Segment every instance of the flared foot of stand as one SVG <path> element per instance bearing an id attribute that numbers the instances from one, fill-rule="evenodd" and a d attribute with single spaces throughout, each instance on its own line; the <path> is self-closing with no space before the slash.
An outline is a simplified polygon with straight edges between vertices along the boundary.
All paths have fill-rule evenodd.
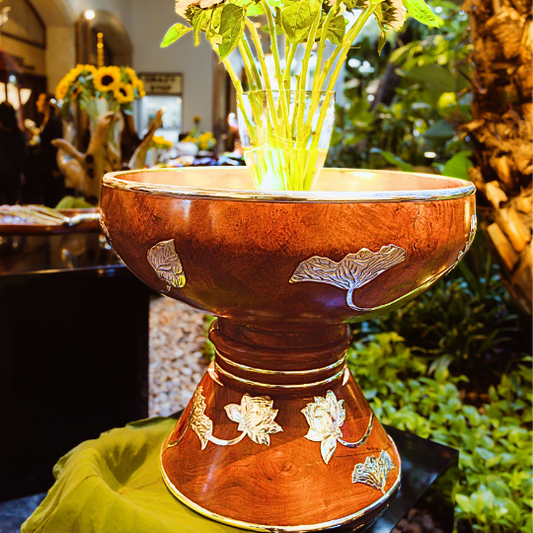
<path id="1" fill-rule="evenodd" d="M 394 444 L 373 414 L 360 389 L 345 366 L 345 353 L 350 340 L 346 326 L 324 328 L 318 333 L 307 332 L 276 334 L 237 327 L 219 320 L 210 333 L 216 348 L 215 360 L 198 386 L 192 399 L 161 450 L 161 467 L 164 480 L 174 495 L 192 509 L 212 519 L 240 528 L 260 531 L 293 532 L 318 531 L 348 525 L 353 529 L 371 523 L 394 497 L 400 482 L 401 468 L 399 455 Z"/>

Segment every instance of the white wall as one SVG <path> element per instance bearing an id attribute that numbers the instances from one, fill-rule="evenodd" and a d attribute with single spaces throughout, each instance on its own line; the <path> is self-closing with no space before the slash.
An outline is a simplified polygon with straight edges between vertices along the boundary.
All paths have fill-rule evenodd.
<path id="1" fill-rule="evenodd" d="M 54 93 L 57 85 L 62 78 L 76 63 L 75 30 L 74 25 L 68 26 L 47 26 L 46 68 L 48 92 Z"/>
<path id="2" fill-rule="evenodd" d="M 202 118 L 201 128 L 205 130 L 212 130 L 213 69 L 212 48 L 204 40 L 199 47 L 194 47 L 192 34 L 188 34 L 178 42 L 165 49 L 161 49 L 159 45 L 169 27 L 180 20 L 174 10 L 175 0 L 31 0 L 47 26 L 46 73 L 48 77 L 49 90 L 53 91 L 58 82 L 75 64 L 75 20 L 87 9 L 107 11 L 117 16 L 125 28 L 131 40 L 133 48 L 133 67 L 138 72 L 174 72 L 183 74 L 183 127 L 185 132 L 193 127 L 192 117 L 197 115 Z"/>
<path id="3" fill-rule="evenodd" d="M 131 23 L 131 2 L 127 0 L 67 0 L 71 6 L 75 14 L 79 15 L 86 10 L 91 9 L 95 11 L 108 11 L 117 16 L 128 31 Z"/>
<path id="4" fill-rule="evenodd" d="M 199 47 L 194 47 L 192 32 L 187 34 L 179 41 L 164 49 L 159 46 L 168 28 L 177 22 L 188 23 L 180 19 L 174 12 L 174 0 L 131 0 L 131 25 L 126 27 L 129 32 L 133 45 L 133 68 L 139 73 L 149 72 L 160 73 L 170 72 L 183 74 L 183 129 L 188 132 L 193 126 L 192 116 L 200 116 L 202 120 L 201 125 L 202 130 L 212 130 L 212 100 L 213 96 L 212 61 L 212 47 L 205 40 Z"/>

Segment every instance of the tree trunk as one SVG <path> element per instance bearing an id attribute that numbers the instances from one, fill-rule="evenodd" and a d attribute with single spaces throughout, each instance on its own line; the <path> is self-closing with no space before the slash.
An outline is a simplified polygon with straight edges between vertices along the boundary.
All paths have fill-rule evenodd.
<path id="1" fill-rule="evenodd" d="M 532 48 L 533 36 L 531 0 L 466 0 L 464 7 L 469 16 L 473 46 L 472 61 L 475 69 L 472 84 L 473 104 L 473 121 L 466 126 L 473 140 L 477 166 L 472 169 L 471 176 L 479 191 L 479 205 L 483 228 L 492 246 L 501 269 L 502 277 L 516 302 L 525 313 L 532 314 L 532 192 L 533 154 L 532 63 Z"/>

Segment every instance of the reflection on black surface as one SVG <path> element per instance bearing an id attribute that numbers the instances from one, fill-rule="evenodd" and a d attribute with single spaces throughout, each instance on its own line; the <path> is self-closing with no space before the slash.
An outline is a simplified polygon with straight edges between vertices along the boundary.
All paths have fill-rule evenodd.
<path id="1" fill-rule="evenodd" d="M 453 475 L 453 466 L 457 465 L 459 453 L 457 450 L 388 426 L 384 426 L 387 432 L 392 438 L 396 444 L 402 461 L 402 483 L 396 498 L 377 521 L 365 530 L 365 533 L 389 533 L 415 504 L 422 504 L 421 499 L 426 499 L 426 496 L 431 495 L 430 487 L 435 484 L 437 479 L 449 474 Z M 440 495 L 440 501 L 428 500 L 431 505 L 429 510 L 434 511 L 445 527 L 451 532 L 453 528 L 453 506 L 451 502 L 451 494 Z"/>
<path id="2" fill-rule="evenodd" d="M 106 242 L 105 237 L 97 232 L 74 232 L 69 234 L 47 235 L 24 235 L 0 236 L 0 276 L 7 275 L 52 272 L 68 270 L 91 269 L 104 269 L 122 267 L 122 263 Z"/>

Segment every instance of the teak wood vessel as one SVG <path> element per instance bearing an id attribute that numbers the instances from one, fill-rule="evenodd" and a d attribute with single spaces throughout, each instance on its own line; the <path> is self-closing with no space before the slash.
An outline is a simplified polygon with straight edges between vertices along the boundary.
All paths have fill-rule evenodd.
<path id="1" fill-rule="evenodd" d="M 396 447 L 377 420 L 344 362 L 350 339 L 349 321 L 360 321 L 398 307 L 416 296 L 455 266 L 471 244 L 476 230 L 474 186 L 461 180 L 421 174 L 324 169 L 313 192 L 255 191 L 246 168 L 200 168 L 114 173 L 103 178 L 101 224 L 112 246 L 130 269 L 151 288 L 218 317 L 209 333 L 215 347 L 215 358 L 160 453 L 162 474 L 170 491 L 187 506 L 215 520 L 238 527 L 261 531 L 315 531 L 347 525 L 352 529 L 369 523 L 392 501 L 401 481 L 401 463 Z"/>

